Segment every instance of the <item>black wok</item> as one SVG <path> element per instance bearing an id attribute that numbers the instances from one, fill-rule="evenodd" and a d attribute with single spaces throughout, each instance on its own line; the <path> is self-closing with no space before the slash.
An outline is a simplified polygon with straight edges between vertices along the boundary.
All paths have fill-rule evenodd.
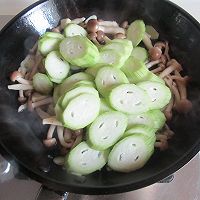
<path id="1" fill-rule="evenodd" d="M 4 152 L 16 160 L 21 170 L 32 178 L 37 180 L 49 188 L 59 191 L 67 191 L 76 193 L 91 194 L 107 194 L 123 192 L 133 190 L 150 185 L 164 178 L 179 169 L 191 159 L 200 149 L 200 45 L 200 25 L 188 14 L 183 10 L 173 4 L 163 0 L 91 0 L 51 0 L 47 1 L 40 1 L 26 9 L 12 20 L 3 29 L 0 34 L 0 143 Z M 57 150 L 49 152 L 43 146 L 41 141 L 45 136 L 46 127 L 42 126 L 40 121 L 34 113 L 25 112 L 18 114 L 16 111 L 18 107 L 17 98 L 17 93 L 12 91 L 7 91 L 7 86 L 10 82 L 8 77 L 11 72 L 17 69 L 20 63 L 39 36 L 47 30 L 58 25 L 60 19 L 68 17 L 73 18 L 92 15 L 95 14 L 101 18 L 109 20 L 116 20 L 119 22 L 128 19 L 130 22 L 137 18 L 142 18 L 146 23 L 154 26 L 160 33 L 163 39 L 168 40 L 171 46 L 171 56 L 177 58 L 184 67 L 184 71 L 193 78 L 188 89 L 189 93 L 189 97 L 193 103 L 193 108 L 191 112 L 186 115 L 181 115 L 175 114 L 170 126 L 176 134 L 170 143 L 170 147 L 167 151 L 163 152 L 156 151 L 154 155 L 144 168 L 134 172 L 127 174 L 106 171 L 106 169 L 81 178 L 75 176 L 67 173 L 61 167 L 54 165 L 48 155 L 55 155 Z"/>

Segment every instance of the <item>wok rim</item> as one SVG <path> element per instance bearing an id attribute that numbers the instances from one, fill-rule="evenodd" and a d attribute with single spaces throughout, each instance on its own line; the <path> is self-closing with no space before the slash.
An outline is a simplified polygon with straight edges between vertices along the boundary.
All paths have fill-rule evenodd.
<path id="1" fill-rule="evenodd" d="M 185 165 L 199 152 L 200 148 L 200 138 L 188 151 L 175 162 L 159 172 L 157 174 L 141 180 L 137 182 L 131 184 L 129 183 L 125 184 L 121 184 L 110 186 L 91 186 L 93 187 L 84 186 L 84 184 L 80 185 L 63 183 L 54 179 L 49 178 L 46 174 L 36 172 L 12 154 L 2 142 L 0 139 L 0 144 L 2 147 L 6 154 L 2 155 L 7 159 L 10 159 L 5 155 L 7 154 L 13 158 L 19 166 L 20 170 L 21 168 L 25 174 L 44 185 L 54 190 L 54 186 L 58 184 L 59 186 L 56 188 L 62 188 L 60 191 L 74 192 L 78 194 L 103 195 L 101 194 L 114 194 L 136 190 L 145 187 L 149 186 L 169 176 L 177 171 Z M 1 29 L 0 33 L 0 37 L 2 37 L 4 33 L 8 30 L 11 25 L 21 17 L 26 14 L 33 9 L 42 4 L 50 0 L 40 0 L 30 5 L 24 9 L 16 15 Z M 192 16 L 186 11 L 182 8 L 176 4 L 168 0 L 162 0 L 166 3 L 175 8 L 182 14 L 198 29 L 200 34 L 200 23 Z"/>

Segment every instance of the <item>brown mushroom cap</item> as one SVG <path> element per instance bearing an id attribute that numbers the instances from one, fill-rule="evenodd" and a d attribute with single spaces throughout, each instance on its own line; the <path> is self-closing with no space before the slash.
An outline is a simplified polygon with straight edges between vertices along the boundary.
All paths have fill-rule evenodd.
<path id="1" fill-rule="evenodd" d="M 149 51 L 150 58 L 152 61 L 159 60 L 161 57 L 162 53 L 161 49 L 157 47 L 152 47 L 154 48 L 150 48 Z"/>
<path id="2" fill-rule="evenodd" d="M 92 19 L 88 21 L 87 26 L 87 31 L 91 33 L 92 32 L 97 32 L 99 27 L 97 19 Z"/>
<path id="3" fill-rule="evenodd" d="M 14 82 L 18 79 L 23 77 L 22 73 L 18 72 L 20 71 L 15 71 L 11 74 L 10 79 L 13 83 Z"/>
<path id="4" fill-rule="evenodd" d="M 192 106 L 192 102 L 187 99 L 183 99 L 178 102 L 177 103 L 175 106 L 176 110 L 180 113 L 184 113 L 185 114 L 189 112 L 192 108 L 193 104 Z"/>

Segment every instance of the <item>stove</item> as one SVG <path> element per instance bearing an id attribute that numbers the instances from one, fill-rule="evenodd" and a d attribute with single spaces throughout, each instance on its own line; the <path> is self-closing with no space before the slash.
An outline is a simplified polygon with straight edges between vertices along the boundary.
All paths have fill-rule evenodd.
<path id="1" fill-rule="evenodd" d="M 11 161 L 7 162 L 0 154 L 0 200 L 100 200 L 98 199 L 105 200 L 162 200 L 200 200 L 200 154 L 197 154 L 190 162 L 174 174 L 162 181 L 145 188 L 130 192 L 114 195 L 105 195 L 97 196 L 81 195 L 69 193 L 65 193 L 61 196 L 45 188 L 39 183 L 35 181 L 30 179 L 23 174 L 19 171 L 15 162 Z M 4 25 L 14 16 L 3 15 L 5 16 L 1 16 L 0 24 L 0 28 Z"/>

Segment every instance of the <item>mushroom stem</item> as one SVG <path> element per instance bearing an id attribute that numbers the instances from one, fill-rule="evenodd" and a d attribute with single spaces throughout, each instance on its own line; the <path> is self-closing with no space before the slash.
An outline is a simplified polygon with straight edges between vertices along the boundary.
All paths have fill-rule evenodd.
<path id="1" fill-rule="evenodd" d="M 19 90 L 19 95 L 18 100 L 20 103 L 24 103 L 27 99 L 24 95 L 23 90 Z"/>
<path id="2" fill-rule="evenodd" d="M 33 86 L 34 85 L 20 84 L 14 84 L 12 85 L 8 85 L 8 89 L 13 90 L 30 90 L 34 89 Z"/>
<path id="3" fill-rule="evenodd" d="M 39 101 L 40 101 L 49 97 L 50 96 L 43 95 L 39 93 L 35 92 L 32 94 L 32 101 L 33 103 Z"/>
<path id="4" fill-rule="evenodd" d="M 58 27 L 54 28 L 50 31 L 57 33 L 60 33 L 60 28 Z"/>
<path id="5" fill-rule="evenodd" d="M 168 142 L 167 141 L 163 142 L 164 141 L 160 142 L 156 142 L 154 146 L 157 148 L 158 148 L 162 151 L 166 150 L 167 148 L 168 150 Z"/>
<path id="6" fill-rule="evenodd" d="M 167 141 L 167 139 L 168 139 L 166 135 L 161 134 L 157 134 L 156 137 L 156 139 L 163 142 Z"/>
<path id="7" fill-rule="evenodd" d="M 66 143 L 68 141 L 71 140 L 72 136 L 72 131 L 69 129 L 65 128 L 64 131 L 64 139 Z"/>
<path id="8" fill-rule="evenodd" d="M 71 23 L 78 24 L 79 24 L 85 21 L 86 18 L 84 17 L 80 18 L 78 18 L 71 20 Z"/>
<path id="9" fill-rule="evenodd" d="M 52 139 L 47 139 L 43 140 L 43 144 L 47 147 L 48 147 L 48 148 L 53 146 L 56 145 L 57 142 L 55 138 L 50 138 Z"/>
<path id="10" fill-rule="evenodd" d="M 158 66 L 158 67 L 150 71 L 155 74 L 162 72 L 165 68 L 165 65 L 161 64 Z"/>
<path id="11" fill-rule="evenodd" d="M 56 126 L 54 125 L 50 125 L 50 126 L 47 133 L 47 139 L 51 139 L 53 136 L 53 134 L 55 130 Z"/>
<path id="12" fill-rule="evenodd" d="M 167 58 L 167 60 L 170 60 L 169 51 L 169 45 L 167 41 L 165 43 L 165 49 L 164 54 Z"/>
<path id="13" fill-rule="evenodd" d="M 32 107 L 34 108 L 42 106 L 48 104 L 53 103 L 53 98 L 51 97 L 47 97 L 49 98 L 46 98 L 42 100 L 32 103 Z"/>
<path id="14" fill-rule="evenodd" d="M 148 69 L 160 63 L 162 61 L 160 60 L 155 60 L 157 61 L 152 61 L 146 64 L 146 66 Z"/>
<path id="15" fill-rule="evenodd" d="M 82 135 L 78 135 L 75 140 L 72 147 L 70 148 L 73 148 L 77 146 L 78 144 L 82 142 L 83 136 Z"/>
<path id="16" fill-rule="evenodd" d="M 171 65 L 169 66 L 160 74 L 160 78 L 163 78 L 169 75 L 176 70 L 181 71 L 182 69 L 183 68 L 179 65 L 180 66 L 175 65 Z"/>
<path id="17" fill-rule="evenodd" d="M 99 26 L 99 30 L 100 30 L 107 34 L 111 34 L 116 35 L 114 34 L 120 33 L 125 34 L 125 30 L 124 29 L 120 27 L 110 26 Z"/>
<path id="18" fill-rule="evenodd" d="M 98 21 L 99 26 L 103 26 L 108 27 L 106 26 L 110 27 L 108 26 L 113 27 L 119 27 L 118 23 L 115 21 Z M 122 26 L 122 28 L 123 28 L 123 27 Z"/>
<path id="19" fill-rule="evenodd" d="M 62 126 L 57 126 L 57 133 L 59 141 L 62 146 L 66 148 L 71 148 L 72 147 L 72 143 L 66 143 L 64 139 L 64 127 Z"/>
<path id="20" fill-rule="evenodd" d="M 54 116 L 50 117 L 43 119 L 43 123 L 42 121 L 43 125 L 48 124 L 50 124 L 58 126 L 62 126 L 62 123 L 57 120 L 56 117 L 57 116 Z"/>
<path id="21" fill-rule="evenodd" d="M 174 97 L 172 96 L 170 101 L 166 108 L 165 107 L 164 113 L 167 120 L 170 121 L 172 118 L 172 114 L 173 116 L 172 111 L 174 104 Z"/>
<path id="22" fill-rule="evenodd" d="M 148 34 L 146 33 L 145 33 L 142 41 L 143 41 L 144 44 L 148 50 L 152 48 L 153 48 L 152 42 Z"/>
<path id="23" fill-rule="evenodd" d="M 35 109 L 40 118 L 43 119 L 50 117 L 51 116 L 40 108 L 39 107 Z"/>

